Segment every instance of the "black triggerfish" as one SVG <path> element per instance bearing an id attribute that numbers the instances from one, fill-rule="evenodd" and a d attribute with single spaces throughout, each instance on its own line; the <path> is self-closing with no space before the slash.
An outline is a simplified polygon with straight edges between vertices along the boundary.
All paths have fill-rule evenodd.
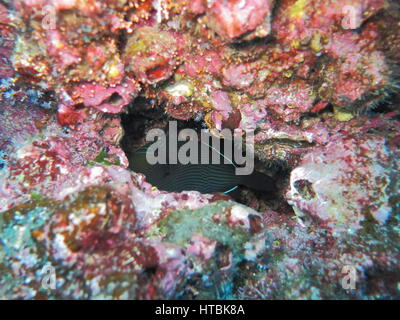
<path id="1" fill-rule="evenodd" d="M 263 173 L 255 171 L 248 175 L 237 175 L 236 170 L 237 166 L 232 159 L 228 159 L 227 164 L 225 160 L 227 157 L 221 152 L 209 144 L 206 144 L 210 161 L 206 164 L 201 163 L 200 158 L 197 164 L 182 164 L 178 161 L 175 165 L 168 162 L 164 164 L 157 163 L 151 165 L 146 158 L 146 153 L 149 147 L 153 142 L 142 147 L 136 151 L 127 153 L 131 170 L 145 175 L 148 182 L 160 190 L 171 192 L 192 191 L 198 191 L 202 193 L 230 193 L 241 185 L 257 191 L 269 192 L 273 193 L 276 189 L 274 180 L 269 176 Z M 220 158 L 219 163 L 213 164 L 211 160 L 214 155 Z M 202 141 L 198 141 L 198 150 L 201 150 L 201 145 L 206 143 Z M 180 148 L 185 142 L 177 141 L 176 144 Z"/>

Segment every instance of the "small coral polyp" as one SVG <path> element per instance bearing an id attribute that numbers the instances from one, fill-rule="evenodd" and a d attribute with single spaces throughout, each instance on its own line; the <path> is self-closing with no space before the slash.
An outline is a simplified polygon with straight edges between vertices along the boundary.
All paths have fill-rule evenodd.
<path id="1" fill-rule="evenodd" d="M 400 274 L 399 250 L 400 206 L 399 151 L 400 139 L 398 66 L 400 62 L 399 7 L 395 0 L 193 0 L 89 0 L 16 0 L 0 2 L 0 257 L 0 299 L 234 299 L 399 299 Z M 167 121 L 176 120 L 211 130 L 215 134 L 224 129 L 254 130 L 256 165 L 260 172 L 274 174 L 277 196 L 239 188 L 240 204 L 226 194 L 204 194 L 189 190 L 178 193 L 161 191 L 150 184 L 144 175 L 131 171 L 126 153 L 132 148 L 143 145 L 146 132 L 153 128 L 165 128 Z M 357 289 L 346 290 L 340 286 L 343 278 L 342 269 L 350 265 L 357 273 Z M 48 290 L 40 285 L 43 266 L 53 266 L 56 276 L 55 290 Z"/>

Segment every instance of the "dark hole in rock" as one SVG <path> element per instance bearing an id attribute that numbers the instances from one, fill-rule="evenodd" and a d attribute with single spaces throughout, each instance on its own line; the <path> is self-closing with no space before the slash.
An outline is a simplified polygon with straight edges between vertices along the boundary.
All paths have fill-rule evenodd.
<path id="1" fill-rule="evenodd" d="M 151 129 L 157 128 L 164 129 L 168 127 L 168 121 L 177 121 L 178 131 L 182 129 L 189 128 L 199 131 L 207 126 L 200 120 L 177 120 L 168 116 L 164 111 L 163 107 L 158 105 L 152 100 L 139 97 L 128 106 L 125 114 L 122 114 L 121 119 L 125 134 L 121 142 L 121 146 L 129 158 L 129 153 L 134 151 L 146 144 L 146 133 Z M 284 212 L 292 212 L 291 208 L 287 203 L 283 195 L 283 191 L 288 185 L 290 170 L 276 163 L 268 163 L 255 159 L 255 170 L 271 176 L 276 182 L 276 191 L 270 192 L 257 191 L 241 185 L 234 191 L 227 194 L 235 201 L 244 204 L 258 211 L 273 210 L 277 210 L 284 209 Z"/>
<path id="2" fill-rule="evenodd" d="M 384 114 L 392 112 L 396 109 L 396 107 L 400 102 L 400 95 L 396 94 L 391 94 L 393 95 L 388 95 L 388 97 L 384 100 L 380 102 L 373 104 L 368 108 L 367 107 L 367 112 L 373 116 L 375 114 Z"/>
<path id="3" fill-rule="evenodd" d="M 117 47 L 119 51 L 119 52 L 122 56 L 125 46 L 126 48 L 127 38 L 127 31 L 124 29 L 123 29 L 119 31 L 117 41 Z"/>
<path id="4" fill-rule="evenodd" d="M 365 274 L 366 282 L 363 289 L 370 295 L 376 294 L 379 292 L 387 292 L 387 295 L 382 297 L 382 299 L 389 299 L 393 298 L 398 299 L 400 298 L 398 287 L 398 283 L 400 282 L 400 274 L 399 269 L 394 268 L 391 270 L 386 270 L 378 265 L 366 269 Z"/>
<path id="5" fill-rule="evenodd" d="M 154 276 L 155 275 L 157 271 L 157 267 L 153 266 L 155 267 L 147 267 L 144 269 L 144 273 L 150 277 Z"/>
<path id="6" fill-rule="evenodd" d="M 73 108 L 76 110 L 81 110 L 85 109 L 85 105 L 82 103 L 78 104 Z"/>
<path id="7" fill-rule="evenodd" d="M 110 97 L 103 101 L 103 104 L 106 104 L 117 105 L 121 103 L 123 99 L 121 95 L 119 93 L 115 92 L 113 93 L 112 93 Z"/>

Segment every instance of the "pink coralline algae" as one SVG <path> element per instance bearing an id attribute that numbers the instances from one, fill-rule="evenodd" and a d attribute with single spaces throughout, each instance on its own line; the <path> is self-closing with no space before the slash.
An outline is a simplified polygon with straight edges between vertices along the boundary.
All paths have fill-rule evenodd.
<path id="1" fill-rule="evenodd" d="M 121 112 L 124 106 L 128 104 L 138 91 L 139 89 L 137 85 L 134 81 L 128 80 L 127 81 L 114 87 L 105 88 L 99 85 L 89 84 L 83 84 L 75 88 L 74 92 L 71 95 L 74 101 L 82 101 L 83 105 L 97 109 L 100 111 L 108 113 L 117 113 Z"/>
<path id="2" fill-rule="evenodd" d="M 150 0 L 7 0 L 0 3 L 0 288 L 0 298 L 11 299 L 395 299 L 400 297 L 399 231 L 400 197 L 399 157 L 400 135 L 399 108 L 400 8 L 396 0 L 210 0 Z M 268 194 L 240 186 L 229 194 L 204 194 L 191 190 L 176 193 L 159 190 L 148 182 L 145 175 L 131 170 L 129 153 L 144 145 L 146 133 L 152 128 L 165 128 L 169 120 L 178 120 L 179 128 L 209 129 L 215 137 L 224 129 L 236 130 L 236 136 L 254 131 L 255 169 L 272 177 L 276 185 L 275 193 Z M 343 285 L 343 268 L 354 270 L 358 285 L 350 289 Z M 55 271 L 55 288 L 48 288 L 42 283 L 45 268 Z"/>
<path id="3" fill-rule="evenodd" d="M 10 19 L 8 15 L 8 12 L 4 6 L 0 4 L 0 33 L 2 41 L 0 48 L 0 57 L 1 61 L 0 70 L 0 74 L 1 78 L 6 78 L 14 76 L 14 69 L 12 68 L 12 64 L 10 60 L 14 46 L 15 34 L 15 27 L 10 24 Z"/>
<path id="4" fill-rule="evenodd" d="M 207 5 L 207 14 L 211 28 L 223 37 L 230 39 L 234 39 L 242 36 L 246 33 L 252 32 L 244 37 L 245 40 L 249 40 L 255 37 L 264 37 L 270 34 L 271 28 L 271 12 L 273 8 L 274 0 L 243 0 L 232 1 L 224 0 L 222 1 L 214 1 L 209 5 Z"/>

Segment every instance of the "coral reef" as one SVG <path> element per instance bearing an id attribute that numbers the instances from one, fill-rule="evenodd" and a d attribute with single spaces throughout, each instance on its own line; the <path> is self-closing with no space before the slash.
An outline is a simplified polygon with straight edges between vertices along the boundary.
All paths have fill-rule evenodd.
<path id="1" fill-rule="evenodd" d="M 341 231 L 353 233 L 360 228 L 362 222 L 370 218 L 376 223 L 383 224 L 387 221 L 392 212 L 391 204 L 396 202 L 390 197 L 395 197 L 398 186 L 398 150 L 391 151 L 386 145 L 385 137 L 366 133 L 353 135 L 343 135 L 337 138 L 333 137 L 325 147 L 316 149 L 306 155 L 298 166 L 291 172 L 290 189 L 288 196 L 289 203 L 294 204 L 295 212 L 301 216 L 309 214 L 311 219 L 315 218 L 320 221 L 333 231 L 333 235 Z M 386 125 L 390 125 L 389 121 Z"/>
<path id="2" fill-rule="evenodd" d="M 400 9 L 396 1 L 386 0 L 196 0 L 192 1 L 106 0 L 5 0 L 0 5 L 0 297 L 12 299 L 202 299 L 206 298 L 275 299 L 400 299 L 399 230 L 400 200 L 399 153 L 400 133 L 398 84 L 400 41 Z M 257 170 L 269 173 L 278 182 L 276 195 L 262 194 L 240 187 L 235 197 L 223 194 L 203 194 L 193 191 L 170 193 L 154 188 L 143 175 L 130 170 L 126 152 L 143 143 L 146 132 L 153 128 L 162 128 L 171 119 L 180 120 L 180 126 L 207 128 L 216 136 L 224 128 L 235 129 L 238 136 L 253 129 Z M 355 287 L 348 288 L 343 284 L 348 268 L 356 273 Z M 55 283 L 43 283 L 49 269 Z"/>

